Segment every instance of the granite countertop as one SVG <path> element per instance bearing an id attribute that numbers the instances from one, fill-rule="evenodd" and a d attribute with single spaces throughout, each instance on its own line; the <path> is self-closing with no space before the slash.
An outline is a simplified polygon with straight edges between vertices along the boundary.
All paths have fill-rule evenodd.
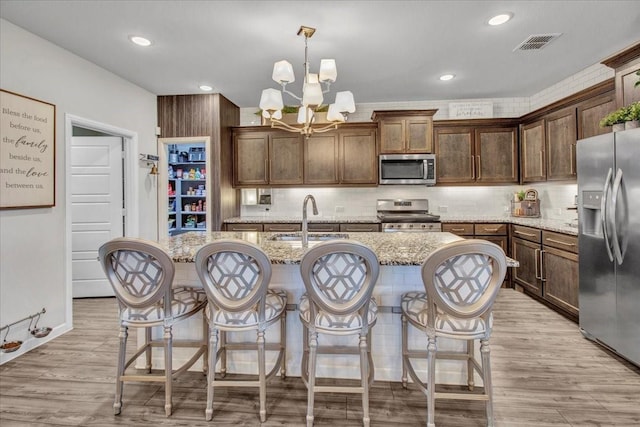
<path id="1" fill-rule="evenodd" d="M 387 266 L 410 266 L 421 265 L 424 260 L 431 252 L 445 244 L 463 239 L 459 236 L 444 232 L 420 233 L 392 233 L 359 232 L 355 233 L 309 233 L 311 247 L 315 242 L 311 241 L 315 237 L 339 234 L 368 245 L 375 252 L 378 257 L 380 265 Z M 307 249 L 302 247 L 300 241 L 281 241 L 273 240 L 274 235 L 299 236 L 300 233 L 237 232 L 214 232 L 210 233 L 196 232 L 189 232 L 160 240 L 160 244 L 167 250 L 174 261 L 185 263 L 194 262 L 194 256 L 198 249 L 205 244 L 215 240 L 231 238 L 241 239 L 258 245 L 269 255 L 272 264 L 299 264 L 303 254 Z M 519 266 L 517 261 L 508 258 L 508 266 L 513 267 Z"/>
<path id="2" fill-rule="evenodd" d="M 302 223 L 302 216 L 294 216 L 288 217 L 263 215 L 261 216 L 255 216 L 233 217 L 224 220 L 224 223 L 236 224 L 249 223 Z M 314 216 L 312 215 L 308 217 L 308 223 L 380 223 L 381 221 L 375 216 Z"/>
<path id="3" fill-rule="evenodd" d="M 564 220 L 518 217 L 508 216 L 457 215 L 441 215 L 441 223 L 448 223 L 466 222 L 471 223 L 508 223 L 533 227 L 556 232 L 577 236 L 578 232 L 578 228 L 570 225 L 568 221 Z M 339 216 L 317 217 L 312 216 L 308 218 L 308 223 L 379 223 L 381 222 L 376 216 Z M 264 216 L 236 217 L 226 219 L 223 223 L 297 223 L 301 222 L 301 217 L 271 217 L 265 214 Z"/>

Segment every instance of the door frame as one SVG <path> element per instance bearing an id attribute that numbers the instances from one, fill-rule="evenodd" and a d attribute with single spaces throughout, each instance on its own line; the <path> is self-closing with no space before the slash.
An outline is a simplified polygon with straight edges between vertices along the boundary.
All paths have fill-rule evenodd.
<path id="1" fill-rule="evenodd" d="M 65 300 L 67 304 L 65 316 L 65 322 L 72 327 L 73 323 L 73 306 L 72 301 L 73 295 L 72 272 L 72 239 L 71 230 L 72 226 L 71 181 L 71 148 L 74 126 L 96 131 L 110 135 L 122 138 L 124 155 L 123 164 L 124 196 L 124 207 L 126 211 L 124 223 L 126 236 L 133 237 L 138 237 L 139 231 L 138 219 L 139 215 L 139 182 L 138 151 L 138 136 L 137 132 L 132 131 L 70 114 L 65 114 L 65 241 L 64 262 L 65 270 L 64 274 L 66 283 L 65 290 Z"/>

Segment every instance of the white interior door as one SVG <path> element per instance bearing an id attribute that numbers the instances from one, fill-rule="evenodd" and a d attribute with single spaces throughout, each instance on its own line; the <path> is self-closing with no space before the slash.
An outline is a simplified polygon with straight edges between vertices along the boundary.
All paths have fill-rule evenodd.
<path id="1" fill-rule="evenodd" d="M 124 235 L 123 178 L 122 137 L 73 137 L 71 151 L 71 167 L 72 243 L 72 266 L 73 298 L 86 297 L 113 296 L 113 292 L 97 260 L 97 249 L 106 241 Z"/>

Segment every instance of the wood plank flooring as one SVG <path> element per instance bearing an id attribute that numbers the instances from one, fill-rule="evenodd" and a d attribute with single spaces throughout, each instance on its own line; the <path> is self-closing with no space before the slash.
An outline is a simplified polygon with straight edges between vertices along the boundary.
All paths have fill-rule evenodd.
<path id="1" fill-rule="evenodd" d="M 164 416 L 164 390 L 162 385 L 125 383 L 122 415 L 114 416 L 112 410 L 117 343 L 116 303 L 114 299 L 83 299 L 74 301 L 74 330 L 0 367 L 0 423 L 1 427 L 22 426 L 59 426 L 164 425 L 189 426 L 222 425 L 259 426 L 256 389 L 221 389 L 216 392 L 213 422 L 204 421 L 206 392 L 203 374 L 191 371 L 179 378 L 174 386 L 174 413 L 169 419 Z M 640 426 L 640 370 L 582 337 L 576 324 L 523 294 L 510 289 L 502 289 L 495 306 L 495 321 L 492 339 L 492 357 L 496 426 Z M 426 404 L 424 395 L 414 387 L 404 390 L 399 382 L 374 382 L 370 400 L 372 426 L 417 426 L 426 424 Z M 268 417 L 265 426 L 304 426 L 306 407 L 306 390 L 298 377 L 281 380 L 278 376 L 269 383 L 267 395 Z M 361 401 L 356 395 L 321 394 L 316 397 L 316 426 L 361 426 Z M 436 426 L 485 426 L 483 403 L 462 401 L 436 401 Z"/>

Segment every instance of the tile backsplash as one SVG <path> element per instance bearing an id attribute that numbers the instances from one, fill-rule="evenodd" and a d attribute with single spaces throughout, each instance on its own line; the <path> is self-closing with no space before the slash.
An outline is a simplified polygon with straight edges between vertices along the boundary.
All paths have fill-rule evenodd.
<path id="1" fill-rule="evenodd" d="M 312 194 L 316 199 L 320 216 L 327 217 L 354 216 L 376 216 L 376 199 L 395 198 L 425 198 L 429 199 L 430 213 L 440 214 L 443 218 L 469 215 L 478 216 L 502 216 L 506 217 L 510 215 L 510 203 L 515 192 L 532 188 L 538 191 L 541 207 L 541 216 L 546 219 L 556 219 L 571 220 L 576 217 L 576 211 L 566 209 L 573 206 L 577 188 L 577 184 L 555 184 L 543 183 L 520 186 L 466 186 L 446 187 L 400 186 L 395 185 L 364 188 L 271 188 L 271 205 L 267 206 L 254 205 L 242 206 L 241 216 L 286 217 L 301 217 L 303 199 L 308 194 Z"/>

